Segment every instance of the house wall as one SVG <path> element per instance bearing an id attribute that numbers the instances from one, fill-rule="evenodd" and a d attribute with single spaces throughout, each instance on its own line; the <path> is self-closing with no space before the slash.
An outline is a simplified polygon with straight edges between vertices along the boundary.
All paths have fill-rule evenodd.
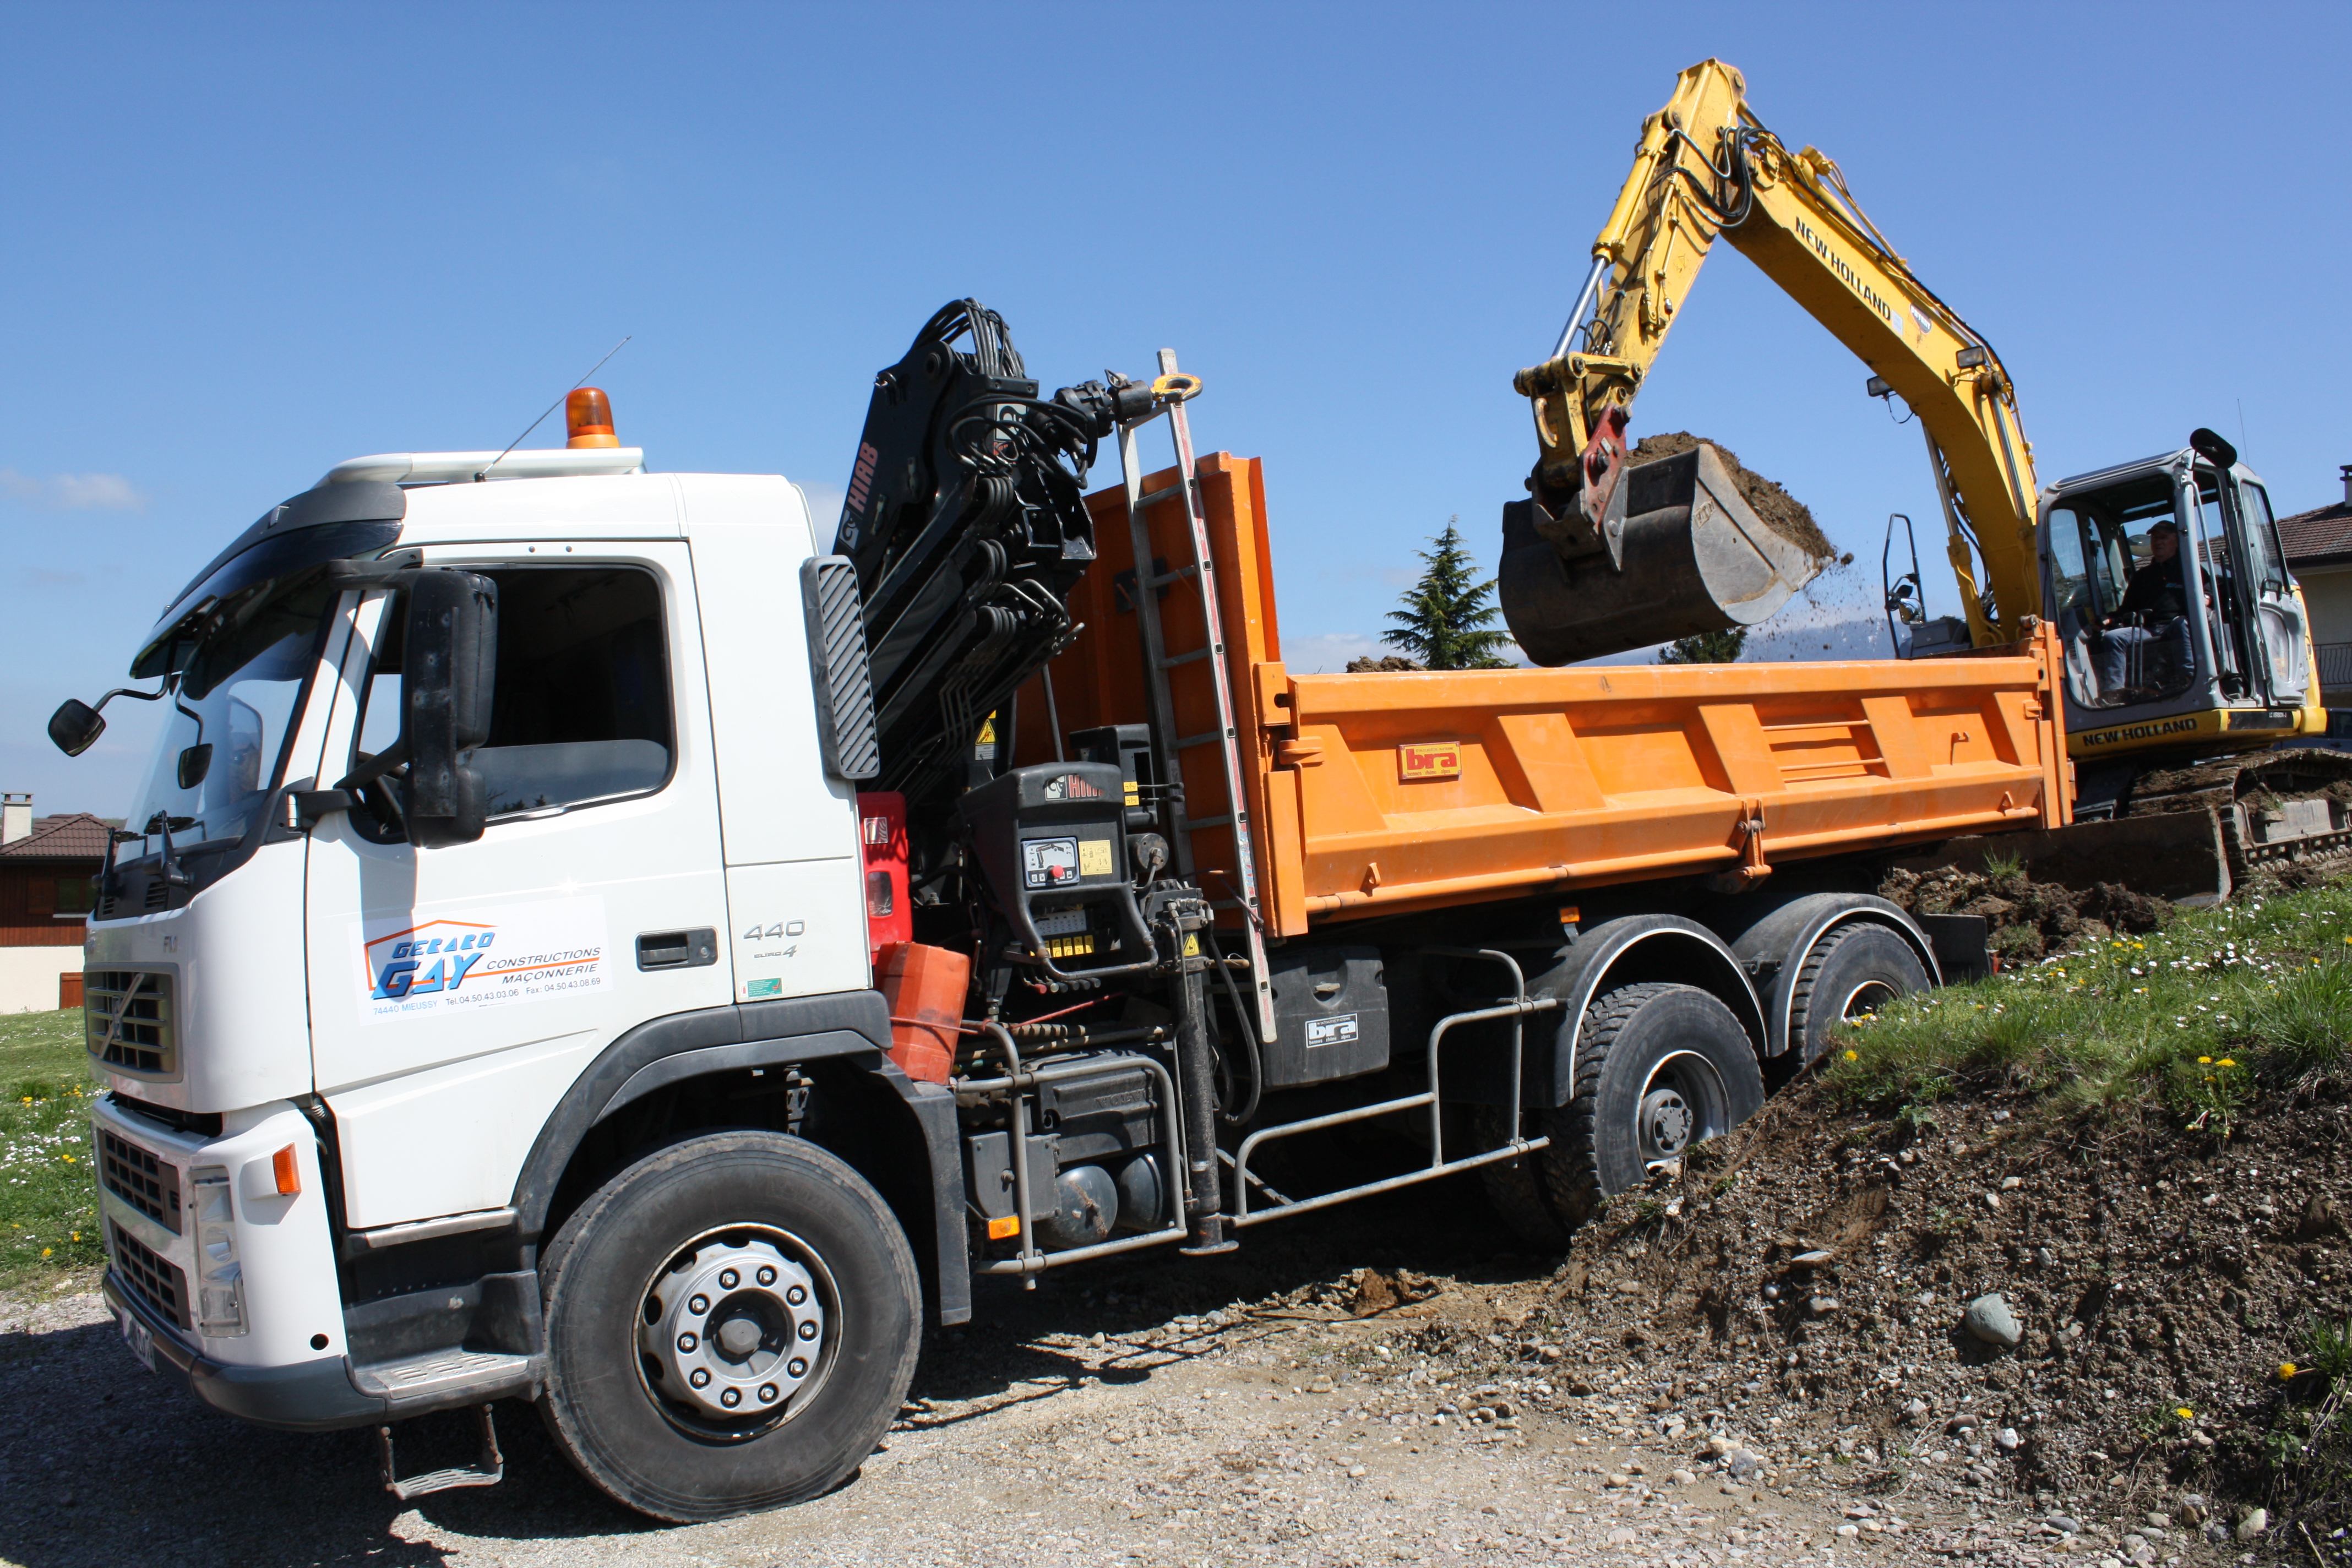
<path id="1" fill-rule="evenodd" d="M 2312 623 L 2312 638 L 2315 643 L 2352 642 L 2352 565 L 2327 567 L 2296 567 L 2294 573 L 2303 590 Z"/>
<path id="2" fill-rule="evenodd" d="M 84 953 L 80 946 L 0 946 L 0 1014 L 54 1010 L 60 1005 L 60 975 L 81 973 Z"/>
<path id="3" fill-rule="evenodd" d="M 28 947 L 79 947 L 83 941 L 84 915 L 80 912 L 58 913 L 58 882 L 62 879 L 81 882 L 97 869 L 76 863 L 49 861 L 0 866 L 0 948 Z"/>
<path id="4" fill-rule="evenodd" d="M 60 1005 L 59 976 L 82 970 L 85 917 L 79 912 L 58 913 L 59 879 L 79 881 L 90 876 L 97 868 L 68 860 L 0 866 L 0 1013 L 53 1010 Z"/>

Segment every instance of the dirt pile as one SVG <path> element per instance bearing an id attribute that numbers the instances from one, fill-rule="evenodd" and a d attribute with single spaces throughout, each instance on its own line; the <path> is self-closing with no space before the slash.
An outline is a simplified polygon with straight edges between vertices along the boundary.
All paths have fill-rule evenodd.
<path id="1" fill-rule="evenodd" d="M 2281 1550 L 2352 1522 L 2352 1489 L 2289 1463 L 2299 1411 L 2325 1410 L 2330 1377 L 2307 1364 L 2310 1328 L 2352 1317 L 2352 1110 L 2336 1098 L 2260 1107 L 2227 1143 L 2187 1134 L 2159 1112 L 2121 1113 L 2100 1123 L 2031 1123 L 2024 1100 L 1996 1092 L 1875 1120 L 1855 1114 L 1810 1079 L 1780 1095 L 1748 1125 L 1611 1204 L 1552 1270 L 1512 1254 L 1454 1264 L 1433 1297 L 1418 1276 L 1360 1270 L 1300 1287 L 1254 1310 L 1386 1321 L 1396 1355 L 1425 1358 L 1444 1390 L 1475 1387 L 1669 1455 L 1680 1472 L 1841 1507 L 1848 1518 L 2010 1517 L 1968 1548 L 2012 1564 L 2096 1546 L 2119 1557 L 2203 1561 L 2215 1528 L 2240 1552 L 2236 1531 L 2256 1507 L 2270 1510 L 2264 1547 Z M 2017 1342 L 1993 1343 L 1963 1326 L 1971 1304 L 1998 1295 Z"/>
<path id="2" fill-rule="evenodd" d="M 2323 1392 L 2307 1375 L 2281 1377 L 2314 1322 L 2341 1324 L 2352 1311 L 2352 1265 L 2342 1216 L 2352 1210 L 2352 1112 L 2343 1103 L 2275 1104 L 2228 1144 L 2189 1140 L 2157 1111 L 2098 1125 L 2028 1126 L 1996 1096 L 1880 1121 L 1843 1113 L 1824 1090 L 1810 1084 L 1780 1098 L 1738 1134 L 1700 1150 L 1686 1172 L 1621 1198 L 1575 1241 L 1549 1308 L 1560 1330 L 1576 1331 L 1590 1367 L 1633 1376 L 1660 1432 L 1779 1417 L 1777 1441 L 1881 1489 L 1977 1490 L 2144 1518 L 2196 1493 L 2263 1502 L 2284 1405 Z M 2022 1331 L 2007 1350 L 1962 1328 L 1969 1303 L 1997 1292 Z"/>
<path id="3" fill-rule="evenodd" d="M 1878 889 L 1880 895 L 1916 913 L 1974 915 L 1988 920 L 1988 946 L 2004 961 L 2021 962 L 2067 947 L 2102 941 L 2118 932 L 2146 932 L 2162 925 L 2174 910 L 2168 900 L 2139 893 L 2118 884 L 2101 882 L 2084 890 L 2029 879 L 2020 871 L 1976 873 L 1948 867 L 1923 873 L 1900 868 L 1891 870 Z"/>
<path id="4" fill-rule="evenodd" d="M 1816 562 L 1826 563 L 1837 559 L 1838 552 L 1821 530 L 1810 510 L 1778 483 L 1747 468 L 1731 450 L 1717 442 L 1706 441 L 1723 459 L 1743 498 L 1764 524 L 1796 545 Z M 1643 437 L 1628 456 L 1629 465 L 1638 465 L 1689 451 L 1706 439 L 1681 431 Z"/>
<path id="5" fill-rule="evenodd" d="M 1348 673 L 1383 672 L 1417 672 L 1425 670 L 1425 666 L 1411 658 L 1398 656 L 1360 658 L 1349 660 L 1346 668 Z"/>

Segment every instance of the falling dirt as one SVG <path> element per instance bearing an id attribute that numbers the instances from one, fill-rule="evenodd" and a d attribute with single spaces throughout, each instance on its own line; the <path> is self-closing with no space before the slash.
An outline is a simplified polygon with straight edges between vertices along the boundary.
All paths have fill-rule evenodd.
<path id="1" fill-rule="evenodd" d="M 1778 483 L 1747 468 L 1727 447 L 1678 430 L 1642 437 L 1629 456 L 1628 463 L 1636 466 L 1687 451 L 1703 443 L 1712 446 L 1727 466 L 1744 500 L 1766 526 L 1798 546 L 1818 563 L 1837 560 L 1838 552 L 1819 527 L 1811 510 Z"/>

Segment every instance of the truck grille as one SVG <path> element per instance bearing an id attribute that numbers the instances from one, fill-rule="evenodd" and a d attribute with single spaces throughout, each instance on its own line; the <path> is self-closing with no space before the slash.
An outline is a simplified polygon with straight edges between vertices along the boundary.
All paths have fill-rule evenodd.
<path id="1" fill-rule="evenodd" d="M 178 1169 L 102 1128 L 98 1130 L 102 1183 L 108 1190 L 176 1235 L 182 1233 L 182 1198 Z"/>
<path id="2" fill-rule="evenodd" d="M 86 1038 L 90 1054 L 107 1065 L 125 1071 L 162 1075 L 173 1072 L 176 1065 L 171 974 L 150 971 L 99 970 L 86 973 L 84 993 Z"/>
<path id="3" fill-rule="evenodd" d="M 116 1269 L 123 1283 L 183 1331 L 190 1329 L 184 1276 L 176 1266 L 152 1251 L 110 1220 L 107 1229 Z"/>

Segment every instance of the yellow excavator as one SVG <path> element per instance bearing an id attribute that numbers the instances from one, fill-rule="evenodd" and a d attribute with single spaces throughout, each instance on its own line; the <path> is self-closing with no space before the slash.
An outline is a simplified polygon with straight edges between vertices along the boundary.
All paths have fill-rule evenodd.
<path id="1" fill-rule="evenodd" d="M 1889 629 L 1900 658 L 1958 656 L 2021 642 L 2041 619 L 2053 621 L 2065 647 L 2065 720 L 2079 819 L 2211 809 L 2235 879 L 2263 862 L 2352 848 L 2352 763 L 2334 752 L 2277 747 L 2326 731 L 2303 599 L 2284 562 L 2264 485 L 2221 437 L 2200 428 L 2185 447 L 2040 486 L 2010 375 L 1990 344 L 1924 284 L 1864 213 L 1836 163 L 1812 146 L 1792 153 L 1750 110 L 1741 72 L 1713 58 L 1685 69 L 1667 105 L 1644 121 L 1632 170 L 1593 245 L 1591 268 L 1551 355 L 1514 379 L 1532 405 L 1539 449 L 1524 500 L 1506 506 L 1498 595 L 1514 637 L 1538 664 L 1566 664 L 1700 631 L 1760 623 L 1825 563 L 1758 521 L 1711 448 L 1632 467 L 1626 433 L 1633 401 L 1717 237 L 1727 240 L 1869 366 L 1868 394 L 1906 405 L 1925 436 L 1961 615 L 1928 618 L 1907 518 L 1891 517 L 1885 564 Z M 1911 551 L 1909 571 L 1894 571 L 1897 522 Z"/>

